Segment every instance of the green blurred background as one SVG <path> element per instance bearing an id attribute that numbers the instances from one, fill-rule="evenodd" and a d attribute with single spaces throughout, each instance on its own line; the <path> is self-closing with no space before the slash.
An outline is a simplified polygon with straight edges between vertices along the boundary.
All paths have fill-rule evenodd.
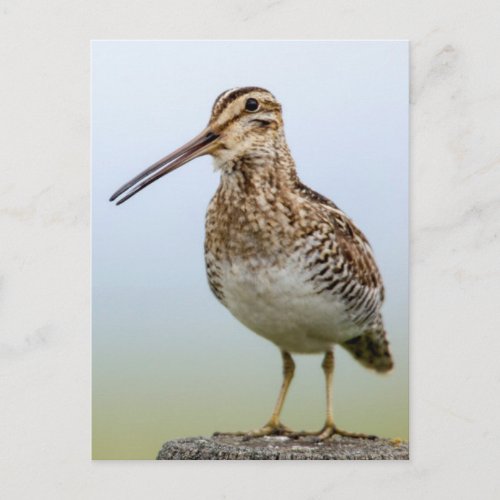
<path id="1" fill-rule="evenodd" d="M 334 389 L 335 419 L 340 428 L 408 439 L 408 44 L 404 42 L 94 42 L 92 78 L 93 234 L 93 459 L 153 459 L 164 441 L 174 438 L 257 428 L 269 419 L 281 381 L 281 358 L 277 348 L 240 325 L 211 295 L 206 282 L 203 258 L 204 213 L 219 180 L 205 157 L 153 185 L 119 208 L 107 202 L 110 194 L 122 183 L 199 132 L 207 122 L 213 100 L 221 91 L 234 86 L 257 85 L 269 88 L 283 104 L 287 138 L 303 181 L 332 199 L 354 219 L 371 241 L 387 287 L 384 315 L 396 363 L 394 372 L 380 376 L 363 368 L 338 347 Z M 320 356 L 295 356 L 297 371 L 282 415 L 284 424 L 297 429 L 320 429 L 325 418 L 324 383 Z"/>

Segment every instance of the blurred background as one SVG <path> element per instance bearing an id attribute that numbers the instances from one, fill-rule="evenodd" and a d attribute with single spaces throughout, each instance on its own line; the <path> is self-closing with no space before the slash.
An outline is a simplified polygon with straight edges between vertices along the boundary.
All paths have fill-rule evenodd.
<path id="1" fill-rule="evenodd" d="M 261 86 L 271 91 L 282 103 L 288 143 L 297 164 L 299 175 L 307 185 L 329 197 L 347 213 L 370 239 L 386 285 L 386 301 L 383 311 L 396 364 L 394 372 L 381 376 L 365 369 L 338 347 L 334 389 L 335 423 L 348 430 L 408 439 L 408 43 L 400 41 L 354 42 L 170 42 L 145 41 L 120 42 L 96 41 L 92 47 L 93 319 L 93 459 L 153 459 L 164 441 L 178 437 L 208 435 L 216 431 L 250 430 L 261 426 L 270 416 L 281 381 L 281 358 L 277 347 L 243 327 L 210 293 L 205 275 L 203 248 L 205 210 L 219 182 L 208 157 L 198 159 L 148 187 L 119 208 L 106 201 L 120 185 L 198 133 L 207 124 L 214 99 L 220 92 L 235 86 Z M 320 355 L 296 355 L 297 371 L 281 418 L 286 425 L 298 429 L 320 429 L 325 419 L 324 383 Z"/>

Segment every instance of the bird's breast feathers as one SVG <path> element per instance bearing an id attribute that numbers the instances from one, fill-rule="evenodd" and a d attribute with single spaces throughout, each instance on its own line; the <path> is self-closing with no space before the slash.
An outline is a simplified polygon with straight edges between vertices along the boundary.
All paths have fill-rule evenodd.
<path id="1" fill-rule="evenodd" d="M 253 331 L 273 342 L 282 349 L 292 352 L 312 353 L 325 351 L 334 343 L 340 343 L 359 335 L 362 329 L 353 319 L 354 314 L 345 298 L 334 290 L 321 291 L 312 277 L 313 273 L 304 266 L 301 255 L 293 255 L 288 258 L 285 265 L 267 265 L 257 259 L 237 259 L 233 261 L 218 262 L 217 271 L 214 272 L 212 256 L 207 255 L 207 270 L 210 284 L 215 293 L 221 301 L 237 319 Z"/>
<path id="2" fill-rule="evenodd" d="M 234 316 L 253 331 L 269 339 L 283 349 L 293 352 L 319 352 L 357 336 L 378 316 L 383 297 L 382 283 L 369 246 L 363 235 L 339 208 L 301 199 L 290 208 L 264 212 L 265 204 L 253 201 L 253 211 L 247 207 L 228 210 L 227 205 L 218 206 L 214 203 L 208 212 L 205 251 L 208 280 L 212 291 Z"/>

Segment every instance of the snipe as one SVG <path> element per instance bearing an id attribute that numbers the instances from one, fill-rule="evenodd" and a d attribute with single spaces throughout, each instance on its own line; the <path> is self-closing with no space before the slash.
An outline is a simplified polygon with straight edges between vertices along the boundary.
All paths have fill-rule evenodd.
<path id="1" fill-rule="evenodd" d="M 325 425 L 316 435 L 321 439 L 337 434 L 359 437 L 368 437 L 339 430 L 333 421 L 332 392 L 334 363 L 333 346 L 338 343 L 365 366 L 379 372 L 389 371 L 393 365 L 380 310 L 384 296 L 383 283 L 367 238 L 333 202 L 302 184 L 297 175 L 294 161 L 286 143 L 280 104 L 269 91 L 255 86 L 228 90 L 216 99 L 208 126 L 190 142 L 163 158 L 119 189 L 110 199 L 120 204 L 159 178 L 199 156 L 210 154 L 221 175 L 220 184 L 208 208 L 206 219 L 205 257 L 209 285 L 216 297 L 247 327 L 276 344 L 282 352 L 284 378 L 276 406 L 269 421 L 260 429 L 243 434 L 254 436 L 273 434 L 298 435 L 281 424 L 280 414 L 294 371 L 294 364 L 291 353 L 325 353 L 322 366 L 325 374 L 327 393 L 327 412 Z"/>

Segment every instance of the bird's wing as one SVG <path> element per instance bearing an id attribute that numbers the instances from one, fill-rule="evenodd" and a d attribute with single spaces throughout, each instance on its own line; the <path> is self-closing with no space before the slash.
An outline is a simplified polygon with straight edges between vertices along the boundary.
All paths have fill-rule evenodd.
<path id="1" fill-rule="evenodd" d="M 394 366 L 380 311 L 384 296 L 383 282 L 368 240 L 343 211 L 327 198 L 305 186 L 300 186 L 302 196 L 314 204 L 322 206 L 318 213 L 329 222 L 331 241 L 328 253 L 330 257 L 326 264 L 317 266 L 312 277 L 320 293 L 330 292 L 342 297 L 353 322 L 359 326 L 362 333 L 341 345 L 357 360 L 366 367 L 381 372 L 389 371 Z M 319 262 L 323 264 L 324 258 L 319 257 Z M 326 241 L 323 237 L 322 244 L 324 245 Z M 331 269 L 338 271 L 332 273 Z"/>
<path id="2" fill-rule="evenodd" d="M 376 263 L 372 249 L 365 235 L 355 225 L 349 217 L 330 200 L 322 195 L 302 184 L 298 185 L 302 196 L 314 204 L 318 204 L 323 207 L 319 212 L 329 223 L 334 241 L 339 252 L 338 257 L 345 265 L 349 279 L 357 281 L 360 284 L 369 288 L 377 290 L 380 295 L 380 300 L 383 302 L 384 292 L 382 279 Z"/>
<path id="3" fill-rule="evenodd" d="M 378 290 L 380 294 L 380 300 L 383 301 L 384 293 L 383 282 L 374 257 L 373 251 L 366 237 L 353 223 L 344 212 L 337 208 L 330 207 L 329 214 L 329 218 L 333 224 L 336 238 L 338 244 L 342 255 L 345 260 L 346 264 L 350 270 L 351 276 L 364 286 Z"/>
<path id="4" fill-rule="evenodd" d="M 311 207 L 315 207 L 314 213 L 322 221 L 320 234 L 315 234 L 308 252 L 308 266 L 311 271 L 309 281 L 312 282 L 318 294 L 324 295 L 329 294 L 337 300 L 344 302 L 348 314 L 351 319 L 362 331 L 371 327 L 377 323 L 381 323 L 380 309 L 384 296 L 383 282 L 371 248 L 366 238 L 344 212 L 328 199 L 304 185 L 300 185 L 299 189 L 303 198 L 309 202 Z"/>

